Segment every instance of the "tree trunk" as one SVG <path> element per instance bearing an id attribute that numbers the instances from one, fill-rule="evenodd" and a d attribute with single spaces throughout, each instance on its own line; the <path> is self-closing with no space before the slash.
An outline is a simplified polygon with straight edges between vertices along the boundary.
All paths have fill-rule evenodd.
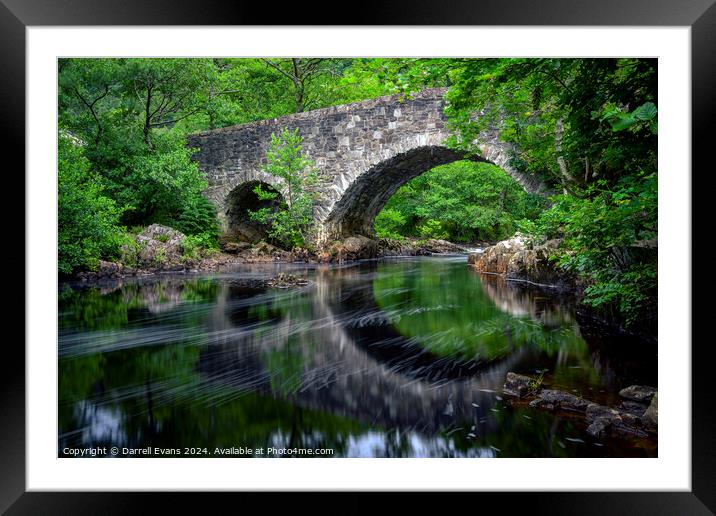
<path id="1" fill-rule="evenodd" d="M 152 148 L 150 136 L 151 122 L 151 114 L 150 109 L 152 97 L 152 91 L 153 87 L 150 85 L 147 90 L 147 94 L 145 106 L 145 121 L 143 129 L 144 139 L 145 144 L 150 148 Z"/>

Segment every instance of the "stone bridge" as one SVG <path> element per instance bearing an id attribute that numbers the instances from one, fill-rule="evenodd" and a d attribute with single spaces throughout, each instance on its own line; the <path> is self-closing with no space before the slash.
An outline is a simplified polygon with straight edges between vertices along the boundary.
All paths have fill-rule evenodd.
<path id="1" fill-rule="evenodd" d="M 373 221 L 385 204 L 401 185 L 434 167 L 463 159 L 463 155 L 447 148 L 444 143 L 449 135 L 443 110 L 445 89 L 427 89 L 408 99 L 398 96 L 388 96 L 189 135 L 188 146 L 198 148 L 195 158 L 210 184 L 204 194 L 215 204 L 224 231 L 235 231 L 240 238 L 247 240 L 260 239 L 262 228 L 248 218 L 247 209 L 257 209 L 261 202 L 252 190 L 261 183 L 281 193 L 283 186 L 281 181 L 261 170 L 272 133 L 279 133 L 283 128 L 298 129 L 303 139 L 303 152 L 316 163 L 319 179 L 314 217 L 317 229 L 316 242 L 320 245 L 332 240 L 358 234 L 368 236 L 374 235 Z M 521 184 L 527 191 L 538 192 L 546 189 L 537 179 L 522 173 L 510 166 L 511 146 L 501 141 L 497 130 L 482 134 L 481 157 L 472 159 L 496 164 Z"/>

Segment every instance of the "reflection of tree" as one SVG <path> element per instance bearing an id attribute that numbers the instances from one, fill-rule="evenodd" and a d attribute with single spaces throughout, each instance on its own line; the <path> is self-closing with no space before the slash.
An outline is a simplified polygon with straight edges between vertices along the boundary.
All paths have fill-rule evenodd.
<path id="1" fill-rule="evenodd" d="M 465 450 L 476 447 L 488 448 L 492 450 L 497 457 L 560 457 L 573 456 L 575 451 L 568 452 L 567 445 L 573 446 L 569 441 L 565 441 L 562 436 L 573 436 L 582 435 L 583 430 L 577 428 L 573 421 L 559 419 L 550 414 L 534 411 L 509 407 L 504 407 L 497 412 L 492 413 L 490 417 L 501 431 L 495 432 L 481 432 L 481 425 L 477 425 L 475 432 L 475 437 L 468 437 L 468 432 L 458 432 L 453 435 L 455 447 L 460 450 Z M 522 417 L 527 415 L 529 419 Z"/>
<path id="2" fill-rule="evenodd" d="M 105 331 L 141 329 L 143 337 L 157 333 L 156 339 L 163 345 L 142 346 L 138 340 L 134 346 L 95 353 L 90 345 L 73 348 L 59 361 L 60 379 L 60 433 L 67 439 L 97 439 L 97 433 L 75 432 L 86 427 L 101 427 L 106 414 L 120 414 L 121 442 L 128 445 L 176 447 L 181 444 L 226 447 L 237 445 L 256 447 L 272 445 L 283 446 L 333 447 L 339 454 L 347 445 L 349 436 L 361 429 L 346 418 L 299 407 L 275 397 L 292 397 L 300 386 L 307 350 L 311 349 L 296 332 L 296 325 L 311 319 L 310 297 L 294 292 L 281 292 L 262 303 L 246 306 L 240 319 L 270 322 L 270 326 L 253 334 L 243 334 L 268 344 L 263 355 L 263 364 L 269 375 L 273 395 L 236 391 L 237 384 L 210 381 L 201 374 L 198 360 L 207 343 L 207 333 L 186 332 L 186 339 L 166 328 L 204 326 L 212 314 L 200 306 L 205 302 L 215 302 L 219 287 L 218 282 L 206 280 L 165 280 L 146 284 L 132 283 L 103 292 L 98 289 L 65 292 L 62 300 L 66 343 L 82 333 L 88 341 Z M 151 322 L 138 311 L 162 304 L 166 309 L 151 310 Z M 228 310 L 234 310 L 229 299 Z"/>
<path id="3" fill-rule="evenodd" d="M 108 286 L 77 290 L 67 287 L 62 290 L 58 296 L 59 312 L 59 326 L 61 331 L 66 328 L 74 332 L 92 330 L 104 330 L 125 328 L 134 322 L 131 317 L 132 311 L 145 309 L 150 313 L 156 314 L 178 309 L 180 316 L 191 316 L 194 310 L 181 311 L 182 305 L 211 302 L 215 300 L 218 287 L 217 281 L 203 278 L 191 279 L 177 279 L 171 279 L 127 282 L 117 281 Z M 196 322 L 193 318 L 186 322 Z"/>
<path id="4" fill-rule="evenodd" d="M 492 446 L 526 456 L 550 454 L 547 441 L 509 419 L 489 417 L 505 372 L 530 362 L 534 354 L 553 357 L 555 379 L 593 373 L 585 347 L 568 318 L 560 325 L 544 327 L 538 317 L 516 317 L 497 308 L 473 276 L 463 276 L 464 265 L 449 270 L 427 259 L 402 263 L 319 270 L 310 287 L 286 291 L 266 290 L 235 277 L 216 280 L 187 280 L 124 284 L 120 288 L 64 294 L 60 316 L 60 443 L 91 445 L 113 436 L 127 445 L 173 447 L 200 444 L 207 447 L 260 446 L 334 447 L 337 454 L 377 454 L 381 456 L 491 456 Z M 472 341 L 474 349 L 509 357 L 483 366 L 479 373 L 454 378 L 443 374 L 431 379 L 413 374 L 414 370 L 386 355 L 374 350 L 395 346 L 395 338 L 425 345 L 410 334 L 429 337 L 428 344 L 451 343 L 447 354 Z M 86 323 L 74 311 L 85 309 L 99 314 L 97 323 Z M 489 436 L 513 431 L 533 444 L 509 443 L 509 437 Z M 446 367 L 453 362 L 411 347 Z M 478 426 L 475 439 L 466 437 L 470 426 Z M 164 304 L 165 309 L 149 311 L 149 303 Z M 447 436 L 445 429 L 464 428 Z M 374 297 L 382 300 L 382 310 L 375 305 Z M 583 370 L 568 368 L 576 363 L 584 366 Z"/>
<path id="5" fill-rule="evenodd" d="M 289 337 L 282 349 L 272 349 L 266 353 L 266 357 L 265 364 L 270 376 L 270 382 L 272 391 L 287 397 L 296 393 L 301 385 L 301 377 L 304 371 L 304 358 L 302 352 L 302 348 L 297 341 L 296 335 Z"/>
<path id="6" fill-rule="evenodd" d="M 439 355 L 490 361 L 512 354 L 515 350 L 524 346 L 531 346 L 551 356 L 558 352 L 584 354 L 586 347 L 574 322 L 560 311 L 543 309 L 538 312 L 535 296 L 515 294 L 508 298 L 504 293 L 499 303 L 495 302 L 498 289 L 493 285 L 486 286 L 481 283 L 480 278 L 464 267 L 448 274 L 444 274 L 443 263 L 426 260 L 412 263 L 403 274 L 395 274 L 394 267 L 385 272 L 379 271 L 373 285 L 376 302 L 394 325 L 405 335 L 413 338 L 430 351 Z M 510 308 L 509 312 L 503 311 L 506 306 Z"/>
<path id="7" fill-rule="evenodd" d="M 497 275 L 483 274 L 470 270 L 471 275 L 478 276 L 482 290 L 501 311 L 517 317 L 528 317 L 547 327 L 558 327 L 575 324 L 572 316 L 573 304 L 569 303 L 567 298 L 555 298 L 546 293 L 539 292 L 525 287 L 523 283 L 517 283 L 508 281 L 502 276 Z"/>

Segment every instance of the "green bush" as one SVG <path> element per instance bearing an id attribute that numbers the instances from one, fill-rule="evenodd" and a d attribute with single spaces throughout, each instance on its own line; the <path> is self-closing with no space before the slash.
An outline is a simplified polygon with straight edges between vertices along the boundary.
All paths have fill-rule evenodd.
<path id="1" fill-rule="evenodd" d="M 100 258 L 117 256 L 124 241 L 125 229 L 118 224 L 122 211 L 113 200 L 106 196 L 99 176 L 92 171 L 89 162 L 84 156 L 82 147 L 66 135 L 60 134 L 58 142 L 58 267 L 60 272 L 68 274 L 79 269 L 95 269 Z"/>
<path id="2" fill-rule="evenodd" d="M 389 208 L 385 208 L 376 216 L 375 225 L 376 236 L 379 238 L 387 238 L 401 240 L 405 238 L 400 232 L 401 229 L 407 221 L 406 217 L 398 210 Z"/>
<path id="3" fill-rule="evenodd" d="M 178 219 L 172 226 L 186 235 L 205 235 L 202 237 L 217 240 L 219 231 L 215 207 L 209 200 L 202 196 L 192 198 L 188 201 Z"/>
<path id="4" fill-rule="evenodd" d="M 503 171 L 494 165 L 469 161 L 460 161 L 433 169 L 405 184 L 396 192 L 376 218 L 374 227 L 378 236 L 389 236 L 394 238 L 398 235 L 413 236 L 425 238 L 441 238 L 454 241 L 496 240 L 508 237 L 517 229 L 516 220 L 534 220 L 546 206 L 546 201 L 539 196 L 526 193 L 520 185 Z"/>
<path id="5" fill-rule="evenodd" d="M 302 139 L 297 129 L 290 131 L 284 128 L 279 135 L 272 134 L 270 146 L 266 156 L 267 160 L 264 171 L 282 180 L 285 187 L 278 209 L 264 208 L 249 212 L 250 217 L 257 222 L 269 225 L 268 236 L 284 248 L 306 248 L 312 229 L 315 195 L 311 190 L 317 181 L 317 177 L 313 162 L 305 156 L 302 150 Z M 272 200 L 278 197 L 277 193 L 263 190 L 259 184 L 254 190 L 260 200 Z"/>
<path id="6" fill-rule="evenodd" d="M 443 230 L 441 222 L 438 220 L 433 219 L 429 219 L 424 222 L 418 227 L 418 231 L 421 237 L 425 239 L 447 239 L 450 235 L 445 231 Z"/>
<path id="7" fill-rule="evenodd" d="M 218 245 L 215 235 L 208 233 L 204 233 L 196 235 L 187 235 L 182 244 L 183 251 L 182 256 L 183 261 L 195 261 L 212 254 L 213 253 L 218 251 Z"/>
<path id="8" fill-rule="evenodd" d="M 590 196 L 583 198 L 566 195 L 555 196 L 552 208 L 544 212 L 536 223 L 536 232 L 545 238 L 564 237 L 563 248 L 569 251 L 560 257 L 559 262 L 562 266 L 588 279 L 591 284 L 586 288 L 584 302 L 595 307 L 613 306 L 629 325 L 654 315 L 656 306 L 657 278 L 656 249 L 650 249 L 646 243 L 656 241 L 657 231 L 657 177 L 655 173 L 624 177 L 612 190 L 600 190 L 599 182 L 590 192 Z"/>

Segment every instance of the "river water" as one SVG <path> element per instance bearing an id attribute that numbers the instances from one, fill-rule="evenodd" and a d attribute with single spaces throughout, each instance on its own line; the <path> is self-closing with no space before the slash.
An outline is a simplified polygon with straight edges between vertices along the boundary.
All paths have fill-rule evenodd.
<path id="1" fill-rule="evenodd" d="M 85 286 L 61 284 L 59 295 L 59 456 L 68 455 L 67 448 L 118 447 L 120 458 L 139 448 L 153 456 L 175 449 L 184 456 L 281 456 L 324 452 L 336 457 L 518 457 L 657 456 L 657 443 L 640 439 L 590 439 L 582 419 L 536 411 L 502 397 L 501 388 L 508 370 L 543 378 L 544 385 L 565 390 L 601 403 L 616 404 L 618 390 L 630 384 L 656 385 L 656 346 L 576 320 L 570 299 L 530 290 L 496 276 L 480 275 L 466 265 L 466 256 L 439 256 L 368 261 L 339 266 L 280 264 L 241 265 L 231 274 L 164 276 Z M 275 276 L 280 271 L 306 277 L 308 285 L 286 289 L 266 288 L 261 280 Z"/>

